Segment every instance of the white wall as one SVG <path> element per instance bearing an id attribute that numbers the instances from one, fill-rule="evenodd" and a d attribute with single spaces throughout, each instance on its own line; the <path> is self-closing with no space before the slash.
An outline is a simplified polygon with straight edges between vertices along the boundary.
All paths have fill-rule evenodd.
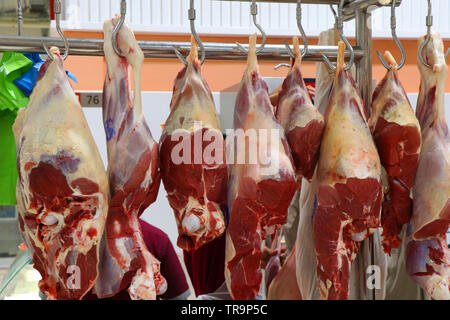
<path id="1" fill-rule="evenodd" d="M 189 33 L 189 26 L 187 12 L 190 0 L 128 0 L 127 19 L 135 32 Z M 250 10 L 250 2 L 239 2 L 208 0 L 196 0 L 197 20 L 196 25 L 199 33 L 207 34 L 246 35 L 255 32 L 251 19 Z M 65 0 L 66 12 L 63 28 L 83 30 L 100 30 L 104 21 L 120 11 L 120 0 Z M 279 36 L 290 36 L 299 34 L 296 23 L 295 12 L 296 4 L 276 3 L 259 3 L 259 14 L 257 18 L 259 22 L 268 35 Z M 425 20 L 427 9 L 427 0 L 403 0 L 401 6 L 396 10 L 397 18 L 397 32 L 400 37 L 411 38 L 416 38 L 426 33 Z M 302 21 L 306 34 L 310 36 L 317 36 L 320 32 L 333 26 L 334 20 L 328 5 L 320 5 L 304 4 Z M 450 0 L 433 0 L 434 28 L 445 38 L 450 38 Z M 373 31 L 374 37 L 391 37 L 390 26 L 390 9 L 387 7 L 376 10 L 373 14 Z M 354 35 L 354 22 L 349 22 L 344 24 L 345 32 L 348 36 Z"/>

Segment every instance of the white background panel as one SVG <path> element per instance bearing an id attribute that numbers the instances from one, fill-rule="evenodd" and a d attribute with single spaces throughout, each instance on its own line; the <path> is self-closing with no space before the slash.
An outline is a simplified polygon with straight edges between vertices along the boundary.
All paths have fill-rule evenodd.
<path id="1" fill-rule="evenodd" d="M 135 31 L 165 33 L 189 33 L 189 27 L 187 12 L 189 5 L 189 0 L 128 0 L 127 20 Z M 250 13 L 250 2 L 234 2 L 211 0 L 195 0 L 195 6 L 197 13 L 197 29 L 199 33 L 207 34 L 244 35 L 252 33 L 255 29 L 252 25 Z M 104 21 L 120 11 L 120 0 L 65 0 L 66 15 L 63 24 L 63 28 L 82 30 L 100 30 Z M 296 24 L 295 12 L 296 4 L 276 3 L 259 3 L 259 14 L 257 19 L 269 36 L 290 36 L 299 34 Z M 425 20 L 427 9 L 427 0 L 403 0 L 402 5 L 396 10 L 397 16 L 397 32 L 400 37 L 411 38 L 416 38 L 426 33 Z M 322 31 L 333 26 L 334 21 L 329 7 L 325 5 L 319 5 L 303 4 L 303 25 L 307 35 L 316 36 Z M 448 0 L 433 0 L 434 28 L 445 38 L 450 38 L 450 5 Z M 373 11 L 373 31 L 374 37 L 390 37 L 390 8 L 382 8 Z M 344 28 L 348 36 L 354 35 L 354 22 L 346 22 Z"/>

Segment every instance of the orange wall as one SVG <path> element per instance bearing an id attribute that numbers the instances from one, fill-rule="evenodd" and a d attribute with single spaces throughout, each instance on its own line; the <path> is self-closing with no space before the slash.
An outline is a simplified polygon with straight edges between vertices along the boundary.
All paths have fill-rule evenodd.
<path id="1" fill-rule="evenodd" d="M 66 68 L 76 75 L 79 84 L 74 85 L 75 90 L 102 90 L 106 68 L 103 57 L 91 57 L 69 56 L 66 61 Z M 146 59 L 144 63 L 142 89 L 144 91 L 171 91 L 176 75 L 182 67 L 181 62 L 176 59 Z M 212 91 L 220 91 L 240 81 L 245 67 L 245 61 L 226 61 L 206 60 L 203 69 L 203 73 Z M 418 92 L 420 79 L 416 65 L 417 49 L 417 40 L 401 40 L 407 54 L 406 64 L 399 73 L 400 79 L 407 92 L 413 93 Z M 378 60 L 375 52 L 376 48 L 382 53 L 386 50 L 390 50 L 398 60 L 400 59 L 398 50 L 393 40 L 375 39 L 373 43 L 373 77 L 378 81 L 385 75 L 385 69 Z M 163 35 L 141 34 L 136 34 L 137 40 L 162 41 L 189 41 L 191 36 L 181 35 Z M 269 77 L 284 77 L 288 68 L 272 69 L 279 62 L 269 61 L 260 61 L 260 68 L 262 75 Z M 202 36 L 202 40 L 206 42 L 230 42 L 239 41 L 245 43 L 248 37 L 224 37 Z M 65 34 L 71 38 L 103 38 L 102 32 L 74 32 L 69 31 Z M 303 66 L 303 77 L 315 77 L 315 63 L 305 62 Z M 270 37 L 267 42 L 273 44 L 281 44 L 284 38 Z M 450 75 L 446 83 L 446 92 L 450 92 Z M 317 38 L 311 38 L 309 44 L 317 44 Z M 444 43 L 445 48 L 450 47 L 450 39 Z"/>

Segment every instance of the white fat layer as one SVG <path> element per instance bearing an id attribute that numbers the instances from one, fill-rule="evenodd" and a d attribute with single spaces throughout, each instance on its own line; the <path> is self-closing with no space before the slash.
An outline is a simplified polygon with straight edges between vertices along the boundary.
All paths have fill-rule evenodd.
<path id="1" fill-rule="evenodd" d="M 364 117 L 363 104 L 358 91 L 353 86 L 350 80 L 345 80 L 342 86 L 334 89 L 328 109 L 328 116 L 321 145 L 320 156 L 318 167 L 319 176 L 321 183 L 330 184 L 334 184 L 352 177 L 361 179 L 372 178 L 381 181 L 381 166 L 379 156 L 367 124 Z M 341 106 L 342 99 L 345 99 L 345 103 L 350 103 L 349 97 L 354 97 L 358 106 Z M 335 178 L 339 176 L 343 178 Z"/>

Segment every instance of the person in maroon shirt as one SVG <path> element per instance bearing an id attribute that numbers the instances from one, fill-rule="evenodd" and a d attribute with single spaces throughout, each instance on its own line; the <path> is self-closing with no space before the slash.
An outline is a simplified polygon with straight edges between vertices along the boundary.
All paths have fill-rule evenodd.
<path id="1" fill-rule="evenodd" d="M 170 240 L 166 233 L 154 226 L 140 219 L 140 223 L 143 235 L 144 241 L 149 251 L 161 262 L 160 267 L 161 273 L 167 281 L 168 287 L 166 291 L 163 295 L 157 297 L 157 299 L 172 300 L 186 300 L 190 295 L 190 290 L 187 282 L 186 277 L 178 257 Z M 125 289 L 114 296 L 103 300 L 130 300 L 130 296 L 126 289 Z M 82 300 L 94 300 L 98 299 L 96 295 L 92 293 L 88 293 Z"/>
<path id="2" fill-rule="evenodd" d="M 225 237 L 226 231 L 222 236 L 204 245 L 198 249 L 189 251 L 183 250 L 184 261 L 192 283 L 196 296 L 207 294 L 216 291 L 225 281 L 224 275 L 225 267 Z"/>
<path id="3" fill-rule="evenodd" d="M 140 219 L 140 223 L 145 243 L 148 249 L 161 263 L 160 267 L 161 273 L 167 281 L 168 285 L 167 291 L 162 295 L 158 297 L 167 300 L 171 299 L 182 300 L 186 299 L 190 294 L 190 290 L 182 267 L 180 261 L 170 240 L 166 233 L 154 226 Z"/>

